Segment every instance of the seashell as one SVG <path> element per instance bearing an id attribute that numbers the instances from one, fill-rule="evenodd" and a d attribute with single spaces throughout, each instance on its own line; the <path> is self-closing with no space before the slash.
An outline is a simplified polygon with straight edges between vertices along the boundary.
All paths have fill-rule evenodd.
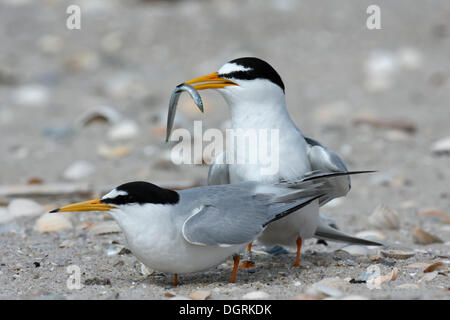
<path id="1" fill-rule="evenodd" d="M 393 281 L 397 278 L 399 273 L 398 268 L 394 267 L 388 274 L 381 276 L 373 277 L 368 279 L 367 282 L 367 286 L 370 288 L 381 289 L 381 287 L 382 283 L 387 282 Z"/>
<path id="2" fill-rule="evenodd" d="M 10 202 L 8 206 L 8 210 L 9 214 L 15 217 L 26 216 L 34 216 L 39 215 L 45 212 L 45 208 L 39 204 L 32 200 L 23 198 L 16 198 Z"/>
<path id="3" fill-rule="evenodd" d="M 119 140 L 124 140 L 133 138 L 138 135 L 139 131 L 139 128 L 137 124 L 133 121 L 129 120 L 124 120 L 114 125 L 109 129 L 108 133 L 108 137 L 109 139 L 114 141 Z"/>
<path id="4" fill-rule="evenodd" d="M 385 257 L 397 259 L 407 259 L 415 255 L 415 253 L 416 252 L 405 249 L 389 248 L 388 248 L 380 251 L 383 256 Z"/>
<path id="5" fill-rule="evenodd" d="M 101 223 L 94 224 L 88 227 L 89 231 L 87 232 L 91 235 L 102 235 L 112 233 L 116 233 L 121 232 L 121 230 L 118 224 L 113 220 L 108 220 L 110 221 L 99 222 Z"/>
<path id="6" fill-rule="evenodd" d="M 433 143 L 431 147 L 431 151 L 436 154 L 439 155 L 450 154 L 450 136 L 441 139 Z"/>
<path id="7" fill-rule="evenodd" d="M 413 237 L 414 243 L 419 244 L 426 245 L 434 243 L 443 243 L 443 241 L 439 238 L 423 230 L 418 228 L 414 228 L 412 231 L 413 233 Z"/>
<path id="8" fill-rule="evenodd" d="M 435 209 L 425 209 L 427 210 L 423 210 L 419 211 L 419 214 L 425 216 L 433 217 L 437 218 L 442 222 L 448 224 L 450 224 L 450 218 L 443 212 L 439 210 Z"/>
<path id="9" fill-rule="evenodd" d="M 87 177 L 95 171 L 95 166 L 89 162 L 84 160 L 80 160 L 80 161 L 75 162 L 72 164 L 64 171 L 63 176 L 64 179 L 73 181 L 80 180 Z"/>
<path id="10" fill-rule="evenodd" d="M 70 220 L 66 217 L 64 215 L 51 213 L 45 213 L 36 221 L 35 226 L 35 230 L 42 233 L 51 232 L 72 228 L 72 224 Z"/>
<path id="11" fill-rule="evenodd" d="M 193 291 L 187 296 L 193 300 L 205 300 L 209 297 L 211 296 L 211 291 L 201 290 L 196 290 L 198 291 Z"/>
<path id="12" fill-rule="evenodd" d="M 436 262 L 427 266 L 423 271 L 425 273 L 436 271 L 440 271 L 445 270 L 449 267 L 449 263 L 440 261 L 439 261 L 437 262 Z"/>
<path id="13" fill-rule="evenodd" d="M 263 291 L 253 291 L 246 294 L 242 297 L 242 299 L 249 300 L 268 299 L 269 298 L 269 294 Z"/>
<path id="14" fill-rule="evenodd" d="M 164 296 L 170 298 L 172 298 L 176 296 L 176 294 L 170 292 L 166 292 L 165 294 L 164 292 Z"/>
<path id="15" fill-rule="evenodd" d="M 319 298 L 334 297 L 339 297 L 343 295 L 343 291 L 345 291 L 349 288 L 347 287 L 348 283 L 342 279 L 336 277 L 333 278 L 326 278 L 320 281 L 313 284 L 307 289 L 306 294 L 312 296 Z"/>
<path id="16" fill-rule="evenodd" d="M 382 91 L 391 88 L 394 82 L 394 76 L 399 66 L 397 58 L 395 54 L 389 51 L 381 50 L 374 50 L 370 55 L 365 62 L 364 70 L 365 72 L 365 79 L 364 83 L 367 90 L 375 92 L 378 91 Z"/>
<path id="17" fill-rule="evenodd" d="M 146 276 L 148 276 L 152 274 L 152 272 L 148 270 L 148 269 L 145 265 L 141 263 L 140 267 L 140 271 L 141 275 Z"/>
<path id="18" fill-rule="evenodd" d="M 118 146 L 114 147 L 110 147 L 106 145 L 101 145 L 98 149 L 98 154 L 104 158 L 109 159 L 114 159 L 122 157 L 127 155 L 131 153 L 133 151 L 130 147 L 123 145 Z"/>
<path id="19" fill-rule="evenodd" d="M 124 248 L 125 247 L 121 245 L 111 244 L 105 251 L 105 252 L 107 256 L 114 256 L 120 254 L 120 253 Z"/>
<path id="20" fill-rule="evenodd" d="M 378 228 L 383 229 L 399 229 L 400 223 L 399 217 L 397 213 L 384 204 L 381 204 L 376 207 L 374 211 L 369 218 L 369 223 Z"/>
<path id="21" fill-rule="evenodd" d="M 95 122 L 105 122 L 111 124 L 116 124 L 123 120 L 123 115 L 119 112 L 110 106 L 102 105 L 103 106 L 96 107 L 88 110 L 84 112 L 76 119 L 75 123 L 79 126 L 83 127 L 91 124 Z"/>

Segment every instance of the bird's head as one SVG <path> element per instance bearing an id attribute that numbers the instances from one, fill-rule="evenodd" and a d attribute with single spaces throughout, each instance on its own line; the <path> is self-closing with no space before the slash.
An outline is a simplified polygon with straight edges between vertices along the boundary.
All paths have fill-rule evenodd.
<path id="1" fill-rule="evenodd" d="M 72 204 L 50 211 L 53 212 L 88 212 L 107 211 L 112 213 L 120 211 L 125 213 L 131 211 L 130 209 L 142 207 L 149 204 L 176 204 L 179 200 L 179 194 L 175 191 L 162 188 L 150 183 L 141 181 L 136 181 L 123 184 L 117 187 L 102 197 L 93 200 Z"/>
<path id="2" fill-rule="evenodd" d="M 264 103 L 278 102 L 285 99 L 284 92 L 285 88 L 281 78 L 277 71 L 266 62 L 260 59 L 253 57 L 246 57 L 236 59 L 226 63 L 218 71 L 211 74 L 193 79 L 184 83 L 193 86 L 196 90 L 213 89 L 218 90 L 224 97 L 230 106 L 240 103 L 247 103 L 250 105 L 256 105 Z"/>

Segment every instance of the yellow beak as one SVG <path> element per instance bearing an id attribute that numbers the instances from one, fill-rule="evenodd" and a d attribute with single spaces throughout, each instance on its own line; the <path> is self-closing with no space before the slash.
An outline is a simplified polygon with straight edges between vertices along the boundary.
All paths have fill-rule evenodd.
<path id="1" fill-rule="evenodd" d="M 195 78 L 184 83 L 185 84 L 193 85 L 194 89 L 198 90 L 211 89 L 215 89 L 222 88 L 226 86 L 239 85 L 227 79 L 221 78 L 219 77 L 217 72 L 214 72 L 214 73 L 207 75 L 201 77 Z"/>
<path id="2" fill-rule="evenodd" d="M 115 207 L 104 203 L 100 203 L 101 199 L 98 198 L 93 200 L 82 202 L 77 203 L 69 205 L 50 211 L 51 212 L 76 212 L 97 211 L 108 211 L 115 208 Z"/>

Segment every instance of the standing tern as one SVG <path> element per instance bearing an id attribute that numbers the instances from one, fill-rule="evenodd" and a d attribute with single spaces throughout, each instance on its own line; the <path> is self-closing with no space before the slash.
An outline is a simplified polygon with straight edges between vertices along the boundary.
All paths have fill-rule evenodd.
<path id="1" fill-rule="evenodd" d="M 161 188 L 151 183 L 139 181 L 122 184 L 102 197 L 97 199 L 73 204 L 56 209 L 50 212 L 80 212 L 87 211 L 94 212 L 101 211 L 110 213 L 122 230 L 128 243 L 129 248 L 137 258 L 147 266 L 158 271 L 175 274 L 173 285 L 177 284 L 178 274 L 195 272 L 208 269 L 221 263 L 232 255 L 234 259 L 234 266 L 230 282 L 235 282 L 240 257 L 239 253 L 264 230 L 277 221 L 289 218 L 291 213 L 318 200 L 327 193 L 328 186 L 326 180 L 335 179 L 331 173 L 330 178 L 321 176 L 292 182 L 284 182 L 273 184 L 262 184 L 258 182 L 243 182 L 232 184 L 199 187 L 175 191 Z"/>
<path id="2" fill-rule="evenodd" d="M 285 96 L 285 86 L 278 72 L 266 62 L 255 57 L 246 57 L 229 61 L 216 72 L 184 82 L 197 90 L 214 89 L 221 93 L 230 108 L 232 129 L 279 130 L 278 152 L 279 170 L 272 175 L 262 174 L 262 163 L 227 164 L 227 156 L 236 154 L 238 146 L 234 144 L 228 144 L 224 152 L 215 158 L 209 169 L 208 180 L 209 185 L 233 183 L 241 181 L 253 181 L 274 182 L 282 180 L 290 180 L 320 172 L 346 172 L 347 168 L 337 154 L 317 141 L 307 136 L 297 127 L 287 111 Z M 367 245 L 379 245 L 381 244 L 357 238 L 332 227 L 319 213 L 319 207 L 337 197 L 345 196 L 350 191 L 350 177 L 343 176 L 329 181 L 329 192 L 319 200 L 312 202 L 287 219 L 277 221 L 269 225 L 257 239 L 265 246 L 279 244 L 287 246 L 297 246 L 297 254 L 294 266 L 299 266 L 299 257 L 303 240 L 314 236 L 321 239 L 341 241 Z M 249 145 L 254 154 L 259 154 L 260 143 Z M 242 267 L 249 267 L 253 265 L 250 261 L 245 261 Z M 173 118 L 173 114 L 169 111 L 168 119 Z M 247 249 L 250 255 L 251 242 Z"/>

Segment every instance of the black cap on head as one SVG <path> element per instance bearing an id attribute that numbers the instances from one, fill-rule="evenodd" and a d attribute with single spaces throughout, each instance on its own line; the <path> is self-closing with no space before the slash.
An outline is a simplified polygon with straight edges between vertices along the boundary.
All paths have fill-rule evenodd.
<path id="1" fill-rule="evenodd" d="M 123 184 L 116 188 L 117 194 L 114 198 L 105 198 L 100 201 L 104 203 L 119 205 L 132 204 L 132 203 L 143 204 L 149 203 L 154 204 L 176 204 L 179 200 L 179 194 L 175 191 L 162 188 L 150 183 L 141 181 L 136 181 Z"/>
<path id="2" fill-rule="evenodd" d="M 284 93 L 285 89 L 284 84 L 280 76 L 275 69 L 266 62 L 258 58 L 252 57 L 243 57 L 231 61 L 228 63 L 234 63 L 250 70 L 242 71 L 233 71 L 229 73 L 223 74 L 219 74 L 219 77 L 230 78 L 245 80 L 262 79 L 266 79 L 272 82 L 280 87 Z"/>

